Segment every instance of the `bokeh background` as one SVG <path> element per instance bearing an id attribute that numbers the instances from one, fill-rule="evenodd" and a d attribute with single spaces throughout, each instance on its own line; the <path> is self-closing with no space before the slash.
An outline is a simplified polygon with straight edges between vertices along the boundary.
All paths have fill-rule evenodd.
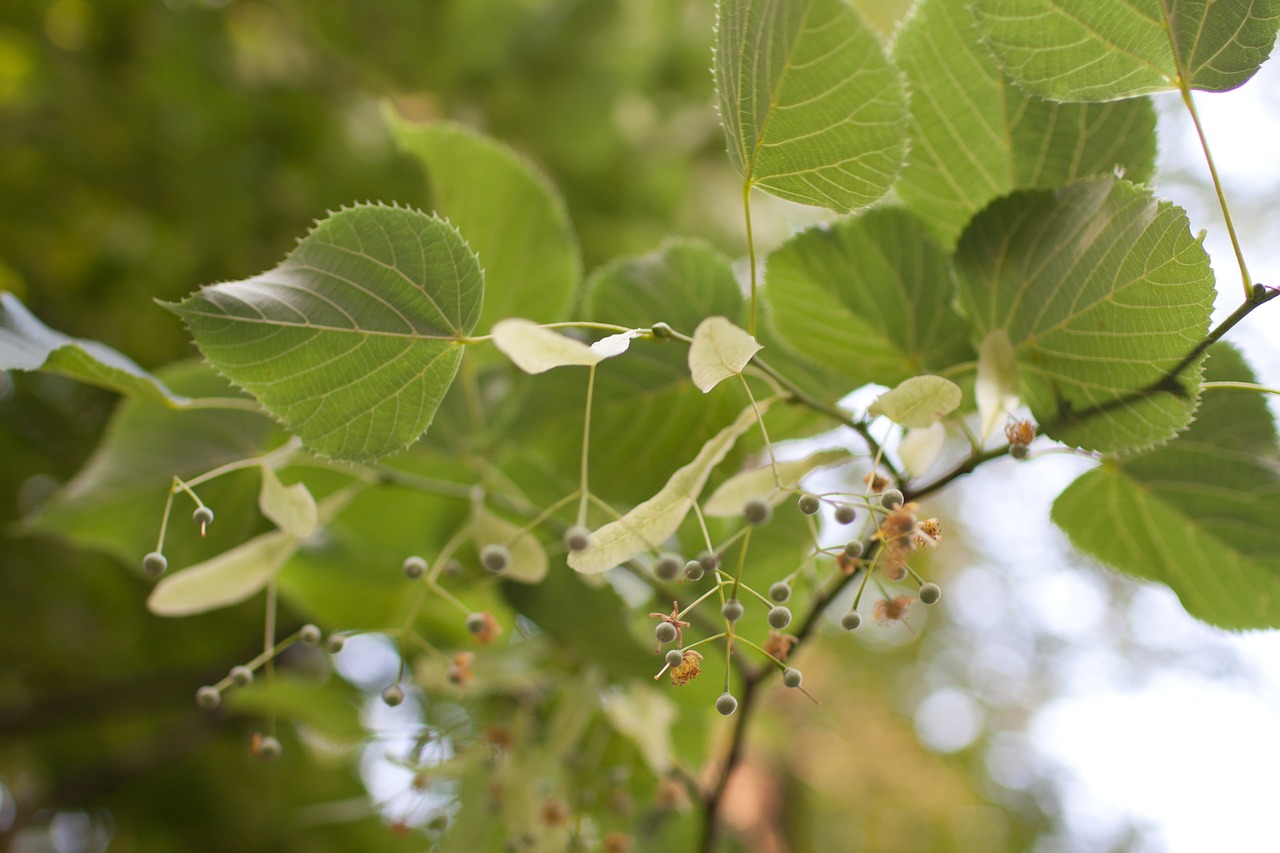
<path id="1" fill-rule="evenodd" d="M 430 191 L 415 163 L 396 154 L 381 120 L 385 100 L 411 118 L 456 118 L 509 143 L 542 167 L 564 195 L 589 269 L 616 255 L 650 250 L 671 233 L 702 236 L 736 257 L 744 250 L 737 179 L 725 159 L 709 73 L 713 10 L 708 0 L 96 0 L 5 0 L 0 6 L 0 282 L 54 329 L 107 342 L 151 369 L 194 354 L 180 323 L 153 302 L 272 267 L 322 212 L 365 198 L 426 206 Z M 1027 467 L 997 462 L 938 502 L 950 544 L 933 566 L 947 587 L 947 604 L 907 631 L 826 638 L 805 652 L 806 685 L 821 684 L 822 707 L 776 702 L 760 724 L 731 823 L 747 832 L 746 850 L 991 851 L 1269 851 L 1270 802 L 1280 787 L 1280 645 L 1273 634 L 1231 637 L 1191 621 L 1166 590 L 1122 580 L 1072 554 L 1046 518 L 1050 499 L 1083 465 L 1064 456 Z M 361 759 L 293 757 L 266 772 L 245 754 L 253 719 L 199 714 L 191 692 L 254 653 L 261 618 L 256 605 L 187 621 L 163 621 L 145 612 L 146 582 L 134 568 L 22 530 L 19 520 L 77 471 L 97 442 L 116 397 L 54 377 L 0 374 L 0 846 L 17 851 L 425 849 L 407 778 L 382 758 L 413 729 L 413 717 L 369 707 Z M 1280 187 L 1278 78 L 1270 65 L 1242 92 L 1201 99 L 1257 281 L 1273 281 L 1280 226 L 1267 214 Z M 1207 228 L 1227 312 L 1238 297 L 1233 266 L 1190 127 L 1172 99 L 1162 102 L 1160 191 L 1188 208 L 1196 227 Z M 1236 336 L 1265 382 L 1280 382 L 1275 320 L 1265 313 Z M 761 198 L 757 240 L 768 249 L 817 213 Z M 388 651 L 373 640 L 345 652 L 335 677 L 373 686 Z M 855 4 L 887 35 L 907 2 L 862 0 Z M 325 677 L 327 662 L 295 661 Z"/>

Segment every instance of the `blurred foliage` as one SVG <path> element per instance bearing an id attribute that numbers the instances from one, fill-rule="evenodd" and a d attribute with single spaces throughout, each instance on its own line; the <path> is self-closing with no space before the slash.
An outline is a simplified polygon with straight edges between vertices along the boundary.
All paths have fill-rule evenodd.
<path id="1" fill-rule="evenodd" d="M 454 118 L 506 141 L 541 166 L 564 196 L 590 272 L 608 258 L 651 252 L 672 232 L 702 237 L 734 256 L 742 251 L 738 213 L 721 205 L 738 192 L 715 115 L 709 72 L 713 5 L 685 0 L 436 0 L 221 2 L 186 0 L 7 0 L 0 9 L 0 281 L 54 329 L 106 341 L 150 368 L 191 354 L 186 333 L 150 300 L 176 299 L 198 284 L 243 277 L 273 266 L 321 212 L 364 198 L 427 206 L 430 189 L 417 163 L 397 153 L 379 115 L 385 97 L 409 118 Z M 407 745 L 350 744 L 371 695 L 332 674 L 326 660 L 302 647 L 282 660 L 279 734 L 286 757 L 266 766 L 248 756 L 251 737 L 271 725 L 252 691 L 212 715 L 195 709 L 192 691 L 254 655 L 263 626 L 260 601 L 179 622 L 153 618 L 144 607 L 148 586 L 133 567 L 44 538 L 18 535 L 11 524 L 83 466 L 116 402 L 111 395 L 52 376 L 0 375 L 0 522 L 0 625 L 0 840 L 15 850 L 44 850 L 59 832 L 71 849 L 164 850 L 417 850 L 440 837 L 425 818 L 456 797 L 476 805 L 460 816 L 449 850 L 501 849 L 507 827 L 526 827 L 546 849 L 556 849 L 557 802 L 604 833 L 642 828 L 646 850 L 690 848 L 688 787 L 650 766 L 647 753 L 594 706 L 603 671 L 653 685 L 637 649 L 650 643 L 652 621 L 621 606 L 618 596 L 561 573 L 546 586 L 474 591 L 465 603 L 511 617 L 508 600 L 553 628 L 517 627 L 476 668 L 476 683 L 462 705 L 445 699 L 425 704 Z M 842 638 L 804 660 L 809 683 L 823 684 L 820 710 L 790 690 L 773 700 L 729 824 L 761 845 L 782 831 L 796 850 L 871 849 L 882 851 L 1021 850 L 1047 819 L 1036 807 L 1006 814 L 987 792 L 978 751 L 940 758 L 916 742 L 893 680 L 916 655 Z M 341 580 L 356 560 L 386 568 L 412 541 L 388 543 L 386 556 L 353 551 L 340 524 L 333 539 L 302 553 L 280 583 L 311 570 L 297 597 L 318 614 L 338 613 L 358 624 L 372 607 L 405 607 L 392 570 L 373 578 L 369 601 L 343 600 Z M 680 715 L 671 746 L 689 767 L 720 742 L 722 721 L 707 711 L 720 686 L 710 676 L 662 693 Z M 447 526 L 450 512 L 419 496 L 389 516 L 386 503 L 357 504 L 343 522 L 358 545 L 364 528 L 429 515 Z M 409 804 L 372 802 L 355 770 L 385 755 L 408 768 L 397 778 Z M 871 22 L 887 34 L 907 3 L 864 0 Z M 426 659 L 417 681 L 447 688 L 446 662 Z M 429 779 L 416 777 L 430 742 L 441 746 Z M 503 818 L 496 822 L 488 805 L 505 789 Z M 296 628 L 303 616 L 282 613 L 282 633 Z"/>

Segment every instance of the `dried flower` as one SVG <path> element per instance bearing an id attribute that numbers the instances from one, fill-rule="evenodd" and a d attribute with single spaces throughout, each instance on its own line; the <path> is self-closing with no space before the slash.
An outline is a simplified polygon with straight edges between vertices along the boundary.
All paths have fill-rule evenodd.
<path id="1" fill-rule="evenodd" d="M 783 634 L 776 630 L 771 630 L 763 646 L 765 652 L 782 661 L 787 660 L 791 650 L 798 640 L 795 636 Z"/>
<path id="2" fill-rule="evenodd" d="M 877 494 L 883 492 L 890 484 L 890 479 L 874 470 L 864 476 L 864 482 L 870 490 L 872 492 Z"/>
<path id="3" fill-rule="evenodd" d="M 632 846 L 632 840 L 630 836 L 620 832 L 612 831 L 605 836 L 603 840 L 603 849 L 604 853 L 630 853 Z"/>
<path id="4" fill-rule="evenodd" d="M 659 809 L 686 811 L 691 803 L 686 785 L 678 778 L 667 776 L 660 781 L 655 797 L 655 803 Z"/>
<path id="5" fill-rule="evenodd" d="M 686 684 L 701 673 L 700 662 L 703 656 L 695 650 L 685 650 L 680 665 L 670 670 L 670 676 L 673 684 L 680 686 Z"/>
<path id="6" fill-rule="evenodd" d="M 1010 418 L 1005 425 L 1004 432 L 1006 438 L 1011 446 L 1018 446 L 1025 447 L 1031 444 L 1037 433 L 1036 425 L 1029 420 L 1015 419 Z"/>
<path id="7" fill-rule="evenodd" d="M 460 688 L 464 688 L 474 681 L 474 674 L 471 669 L 471 664 L 475 656 L 474 652 L 459 652 L 453 656 L 446 673 L 449 681 Z"/>
<path id="8" fill-rule="evenodd" d="M 846 575 L 851 575 L 856 571 L 859 561 L 845 553 L 842 552 L 836 556 L 836 566 Z"/>
<path id="9" fill-rule="evenodd" d="M 881 599 L 875 602 L 873 609 L 873 616 L 880 625 L 885 626 L 894 621 L 901 621 L 905 624 L 909 608 L 916 599 L 911 596 L 899 596 L 892 599 Z"/>
<path id="10" fill-rule="evenodd" d="M 485 611 L 477 615 L 483 620 L 479 630 L 473 631 L 473 635 L 478 643 L 482 645 L 489 645 L 499 636 L 503 633 L 503 629 L 493 615 L 489 611 Z"/>
<path id="11" fill-rule="evenodd" d="M 568 807 L 558 799 L 550 797 L 543 802 L 540 812 L 540 816 L 543 823 L 548 826 L 555 827 L 563 826 L 568 823 L 570 816 Z"/>

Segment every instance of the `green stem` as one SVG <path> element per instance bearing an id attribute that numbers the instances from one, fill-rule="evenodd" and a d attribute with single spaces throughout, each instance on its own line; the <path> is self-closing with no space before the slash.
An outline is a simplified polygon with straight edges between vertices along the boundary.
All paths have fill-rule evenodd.
<path id="1" fill-rule="evenodd" d="M 593 402 L 594 384 L 596 373 L 596 365 L 589 366 L 584 419 L 580 466 L 580 500 L 577 517 L 577 524 L 585 526 L 586 522 L 589 503 L 589 484 L 588 479 L 590 432 Z"/>
<path id="2" fill-rule="evenodd" d="M 1273 388 L 1254 383 L 1234 381 L 1217 381 L 1215 382 L 1206 382 L 1201 385 L 1202 390 L 1233 389 L 1253 391 L 1261 393 L 1274 394 L 1280 395 L 1280 389 Z"/>
<path id="3" fill-rule="evenodd" d="M 750 293 L 748 327 L 749 334 L 755 336 L 757 309 L 757 264 L 750 204 L 751 180 L 746 180 L 743 186 L 743 205 L 750 271 Z"/>

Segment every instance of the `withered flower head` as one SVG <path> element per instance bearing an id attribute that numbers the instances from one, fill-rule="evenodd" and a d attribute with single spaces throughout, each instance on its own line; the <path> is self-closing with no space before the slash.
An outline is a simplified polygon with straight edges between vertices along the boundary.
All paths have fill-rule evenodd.
<path id="1" fill-rule="evenodd" d="M 916 598 L 911 596 L 899 596 L 892 599 L 881 599 L 875 602 L 873 609 L 873 616 L 880 625 L 885 626 L 894 621 L 901 621 L 905 623 L 909 608 Z"/>
<path id="2" fill-rule="evenodd" d="M 864 476 L 864 482 L 872 492 L 878 494 L 884 491 L 889 486 L 890 482 L 889 478 L 873 470 Z"/>
<path id="3" fill-rule="evenodd" d="M 1028 420 L 1010 418 L 1005 425 L 1004 434 L 1011 446 L 1027 447 L 1035 439 L 1037 432 L 1036 425 Z"/>
<path id="4" fill-rule="evenodd" d="M 685 650 L 679 666 L 670 669 L 670 676 L 673 684 L 680 686 L 686 684 L 701 673 L 700 662 L 703 656 L 695 650 Z"/>
<path id="5" fill-rule="evenodd" d="M 474 674 L 471 669 L 471 664 L 475 656 L 474 652 L 459 652 L 453 656 L 446 673 L 449 681 L 460 688 L 464 688 L 474 681 Z"/>
<path id="6" fill-rule="evenodd" d="M 763 646 L 765 652 L 780 660 L 786 661 L 792 648 L 799 640 L 794 636 L 783 634 L 776 630 L 771 630 Z"/>

